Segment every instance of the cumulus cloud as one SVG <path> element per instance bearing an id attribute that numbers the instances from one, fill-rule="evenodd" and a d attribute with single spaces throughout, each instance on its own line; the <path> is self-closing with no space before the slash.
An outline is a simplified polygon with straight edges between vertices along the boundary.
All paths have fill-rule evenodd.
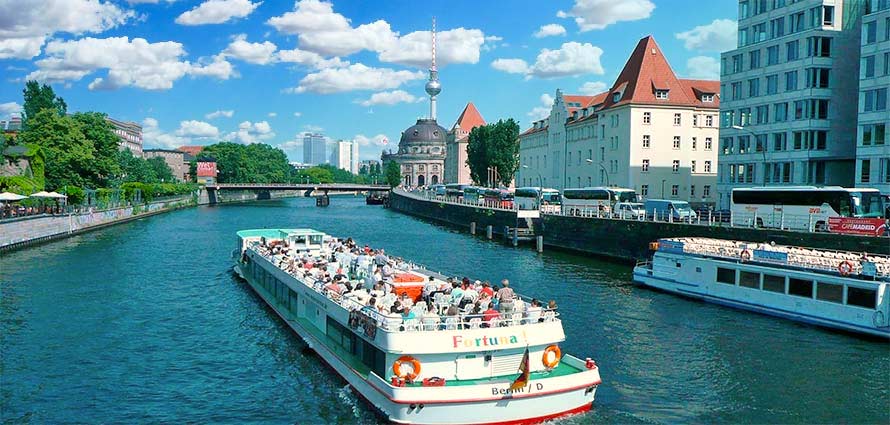
<path id="1" fill-rule="evenodd" d="M 363 100 L 357 100 L 354 102 L 363 105 L 361 106 L 386 105 L 394 105 L 400 103 L 411 103 L 416 102 L 421 99 L 403 90 L 394 90 L 392 91 L 387 91 L 375 93 L 370 96 L 370 98 Z"/>
<path id="2" fill-rule="evenodd" d="M 358 90 L 381 90 L 394 89 L 409 81 L 423 79 L 426 75 L 420 71 L 415 72 L 404 70 L 397 71 L 389 68 L 372 68 L 360 63 L 341 68 L 330 68 L 321 70 L 317 72 L 308 74 L 300 80 L 299 85 L 292 91 L 297 93 L 308 92 L 326 94 Z"/>
<path id="3" fill-rule="evenodd" d="M 277 46 L 271 42 L 267 41 L 260 43 L 254 43 L 248 42 L 246 34 L 240 34 L 235 36 L 233 40 L 222 53 L 225 57 L 233 57 L 249 63 L 264 65 L 275 61 L 275 53 Z"/>
<path id="4" fill-rule="evenodd" d="M 91 90 L 113 89 L 130 86 L 151 90 L 162 90 L 171 88 L 174 82 L 187 74 L 227 79 L 235 73 L 230 64 L 218 56 L 209 65 L 194 65 L 187 61 L 181 60 L 186 53 L 181 43 L 168 41 L 153 43 L 141 38 L 116 37 L 101 39 L 88 37 L 82 39 L 67 41 L 52 41 L 46 45 L 46 57 L 35 62 L 38 69 L 29 74 L 24 78 L 48 82 L 77 81 L 90 74 L 103 69 L 107 69 L 107 76 L 95 78 L 87 87 Z"/>
<path id="5" fill-rule="evenodd" d="M 222 117 L 231 118 L 234 114 L 234 110 L 218 110 L 207 114 L 205 114 L 205 118 L 209 120 L 210 120 Z"/>
<path id="6" fill-rule="evenodd" d="M 576 0 L 573 6 L 568 12 L 559 11 L 556 17 L 565 18 L 573 18 L 581 32 L 603 29 L 612 24 L 623 21 L 633 21 L 648 18 L 656 6 L 651 0 Z"/>
<path id="7" fill-rule="evenodd" d="M 698 79 L 719 80 L 720 70 L 720 64 L 718 60 L 712 57 L 706 56 L 697 56 L 689 59 L 687 61 L 686 67 L 687 71 L 686 73 L 688 77 Z"/>
<path id="8" fill-rule="evenodd" d="M 207 0 L 199 5 L 183 13 L 176 18 L 175 22 L 182 25 L 190 25 L 221 24 L 237 18 L 244 18 L 253 12 L 263 2 L 252 2 L 248 0 Z"/>
<path id="9" fill-rule="evenodd" d="M 737 34 L 738 28 L 736 20 L 724 19 L 716 19 L 708 25 L 697 26 L 693 29 L 675 34 L 676 38 L 683 41 L 686 49 L 690 50 L 709 51 L 720 52 L 734 49 L 737 44 Z"/>
<path id="10" fill-rule="evenodd" d="M 22 105 L 15 102 L 7 102 L 5 103 L 0 103 L 0 118 L 4 118 L 8 116 L 16 115 L 22 112 Z"/>
<path id="11" fill-rule="evenodd" d="M 262 121 L 254 123 L 249 121 L 245 121 L 240 123 L 238 128 L 235 132 L 229 133 L 226 137 L 227 140 L 232 140 L 247 144 L 251 143 L 255 143 L 275 137 L 275 133 L 273 132 L 270 124 L 266 121 Z"/>
<path id="12" fill-rule="evenodd" d="M 294 112 L 293 115 L 294 117 L 299 118 L 303 115 L 302 114 L 301 112 Z"/>
<path id="13" fill-rule="evenodd" d="M 220 54 L 214 56 L 211 61 L 199 61 L 199 63 L 191 66 L 189 74 L 193 76 L 201 76 L 210 77 L 222 80 L 227 80 L 231 78 L 238 77 L 238 74 L 230 62 L 225 59 L 225 55 Z"/>
<path id="14" fill-rule="evenodd" d="M 56 33 L 62 32 L 77 35 L 88 33 L 99 33 L 126 23 L 130 19 L 135 17 L 135 12 L 122 9 L 110 1 L 92 0 L 31 0 L 27 1 L 0 1 L 0 59 L 30 59 L 40 54 L 41 48 L 48 38 Z"/>
<path id="15" fill-rule="evenodd" d="M 313 69 L 338 68 L 348 66 L 350 62 L 341 60 L 339 57 L 325 58 L 317 53 L 299 49 L 281 50 L 278 53 L 278 60 L 282 62 L 294 63 L 308 67 Z"/>
<path id="16" fill-rule="evenodd" d="M 180 122 L 180 126 L 175 133 L 178 136 L 192 138 L 214 138 L 219 136 L 219 132 L 218 128 L 206 122 L 194 120 L 189 120 Z"/>
<path id="17" fill-rule="evenodd" d="M 160 128 L 158 120 L 154 118 L 148 117 L 142 121 L 143 133 L 143 141 L 146 147 L 155 147 L 169 149 L 174 149 L 189 143 L 190 139 L 165 132 Z"/>
<path id="18" fill-rule="evenodd" d="M 595 82 L 585 82 L 578 90 L 581 94 L 590 96 L 594 95 L 599 94 L 605 91 L 609 88 L 607 84 L 603 82 L 597 81 Z"/>
<path id="19" fill-rule="evenodd" d="M 549 117 L 552 107 L 554 99 L 551 95 L 544 93 L 540 97 L 541 106 L 534 107 L 531 111 L 527 113 L 527 114 L 532 121 L 536 121 L 544 118 Z"/>
<path id="20" fill-rule="evenodd" d="M 540 27 L 538 31 L 532 35 L 536 38 L 542 38 L 552 36 L 559 36 L 566 35 L 566 29 L 562 25 L 556 24 L 548 24 Z"/>
<path id="21" fill-rule="evenodd" d="M 349 20 L 341 14 L 334 12 L 332 3 L 315 0 L 302 0 L 296 2 L 294 10 L 269 19 L 267 23 L 283 34 L 297 35 L 301 49 L 306 50 L 325 56 L 345 56 L 365 50 L 377 53 L 380 61 L 416 66 L 426 66 L 429 62 L 429 54 L 431 47 L 431 31 L 414 31 L 403 36 L 392 30 L 388 22 L 381 20 L 363 24 L 353 27 Z M 437 32 L 437 49 L 438 59 L 441 64 L 456 63 L 477 63 L 482 45 L 487 41 L 482 30 L 474 29 L 456 28 Z"/>
<path id="22" fill-rule="evenodd" d="M 522 74 L 527 74 L 529 67 L 527 62 L 521 59 L 512 59 L 502 58 L 494 60 L 491 64 L 491 67 L 497 70 L 509 73 Z"/>
<path id="23" fill-rule="evenodd" d="M 272 118 L 277 117 L 278 114 L 275 112 L 269 112 L 267 115 Z"/>
<path id="24" fill-rule="evenodd" d="M 588 43 L 566 42 L 558 49 L 542 49 L 539 53 L 534 64 L 530 66 L 522 59 L 498 59 L 491 64 L 493 68 L 510 73 L 525 73 L 527 78 L 537 77 L 542 78 L 553 78 L 578 75 L 591 73 L 600 75 L 605 74 L 600 61 L 603 50 Z"/>

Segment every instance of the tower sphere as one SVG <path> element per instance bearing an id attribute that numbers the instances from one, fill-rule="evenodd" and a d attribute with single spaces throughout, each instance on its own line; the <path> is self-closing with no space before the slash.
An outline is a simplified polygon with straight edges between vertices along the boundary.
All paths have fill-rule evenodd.
<path id="1" fill-rule="evenodd" d="M 437 80 L 431 80 L 426 83 L 425 88 L 426 93 L 431 96 L 437 96 L 441 91 L 441 83 Z"/>

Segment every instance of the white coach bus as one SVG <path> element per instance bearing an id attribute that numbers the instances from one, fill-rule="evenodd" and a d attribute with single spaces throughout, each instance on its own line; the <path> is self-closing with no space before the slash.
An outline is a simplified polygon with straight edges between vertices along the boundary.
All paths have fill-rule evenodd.
<path id="1" fill-rule="evenodd" d="M 732 221 L 734 225 L 778 228 L 811 231 L 827 231 L 829 217 L 884 218 L 885 209 L 882 197 L 878 189 L 864 188 L 822 187 L 806 186 L 790 186 L 788 187 L 761 187 L 733 189 L 731 201 Z"/>

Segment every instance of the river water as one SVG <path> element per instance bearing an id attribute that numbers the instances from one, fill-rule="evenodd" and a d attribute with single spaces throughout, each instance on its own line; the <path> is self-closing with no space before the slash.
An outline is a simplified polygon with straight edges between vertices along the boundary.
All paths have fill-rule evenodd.
<path id="1" fill-rule="evenodd" d="M 3 255 L 0 264 L 0 418 L 5 423 L 155 423 L 159 422 L 224 423 L 374 423 L 381 420 L 332 372 L 320 366 L 320 361 L 246 286 L 231 275 L 229 253 L 235 246 L 235 230 L 262 227 L 311 227 L 336 235 L 347 235 L 448 274 L 492 280 L 509 279 L 520 293 L 559 303 L 567 338 L 562 350 L 580 357 L 594 357 L 600 366 L 603 380 L 592 413 L 558 421 L 562 423 L 890 423 L 890 348 L 887 344 L 736 310 L 697 302 L 633 286 L 630 267 L 563 253 L 538 254 L 527 248 L 516 249 L 365 204 L 361 198 L 333 198 L 329 208 L 315 208 L 313 199 L 293 199 L 182 210 Z"/>

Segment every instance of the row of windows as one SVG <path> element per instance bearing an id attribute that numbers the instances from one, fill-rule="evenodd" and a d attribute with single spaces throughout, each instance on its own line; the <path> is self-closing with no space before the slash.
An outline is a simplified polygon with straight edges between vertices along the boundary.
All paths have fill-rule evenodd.
<path id="1" fill-rule="evenodd" d="M 803 160 L 795 167 L 793 162 L 782 162 L 766 163 L 764 168 L 765 174 L 760 180 L 775 183 L 800 183 L 821 185 L 826 184 L 826 161 L 818 160 Z M 755 183 L 755 171 L 756 167 L 754 163 L 733 164 L 727 163 L 720 164 L 721 169 L 718 173 L 718 181 L 722 183 Z M 802 170 L 799 181 L 795 181 L 794 174 L 795 168 Z"/>
<path id="2" fill-rule="evenodd" d="M 721 113 L 721 127 L 726 128 L 737 126 L 747 127 L 745 126 L 784 122 L 792 120 L 812 120 L 816 119 L 823 120 L 828 119 L 830 103 L 828 99 L 808 99 L 791 102 L 783 102 L 770 105 L 763 105 L 741 108 L 737 110 L 726 110 Z M 873 99 L 872 104 L 878 105 Z M 792 109 L 789 112 L 789 105 Z"/>
<path id="3" fill-rule="evenodd" d="M 883 63 L 878 67 L 877 60 L 880 56 L 874 55 L 864 56 L 860 67 L 861 71 L 861 78 L 873 78 L 877 76 L 877 69 L 881 69 L 881 75 L 885 76 L 890 75 L 890 52 L 885 52 L 882 56 Z"/>
<path id="4" fill-rule="evenodd" d="M 886 124 L 882 123 L 876 124 L 866 124 L 861 126 L 862 132 L 861 130 L 862 137 L 860 141 L 862 146 L 869 146 L 873 145 L 877 146 L 884 145 L 887 139 Z"/>
<path id="5" fill-rule="evenodd" d="M 803 31 L 807 29 L 834 25 L 834 6 L 818 6 L 805 11 L 801 11 L 785 16 L 762 22 L 738 29 L 738 47 L 744 46 L 782 37 L 787 34 L 791 34 Z"/>
<path id="6" fill-rule="evenodd" d="M 882 158 L 877 160 L 873 165 L 872 159 L 864 159 L 860 160 L 859 169 L 859 183 L 890 183 L 890 159 Z M 876 178 L 872 179 L 872 173 L 876 171 Z"/>
<path id="7" fill-rule="evenodd" d="M 764 65 L 762 49 L 756 49 L 748 52 L 736 54 L 729 57 L 723 57 L 721 61 L 721 75 L 729 75 L 748 70 L 760 69 Z M 806 38 L 805 57 L 832 57 L 832 37 L 818 36 Z M 793 40 L 784 43 L 784 62 L 791 62 L 800 59 L 800 53 L 801 45 L 800 40 Z M 781 43 L 765 48 L 765 66 L 777 65 L 782 63 L 782 57 L 780 53 Z"/>
<path id="8" fill-rule="evenodd" d="M 754 289 L 829 302 L 875 310 L 877 306 L 877 291 L 873 289 L 861 288 L 853 286 L 780 276 L 718 267 L 716 281 L 718 283 Z"/>
<path id="9" fill-rule="evenodd" d="M 650 171 L 650 159 L 642 159 L 641 172 L 646 173 Z M 672 160 L 672 172 L 676 174 L 680 172 L 680 160 Z M 709 161 L 704 161 L 704 173 L 710 173 L 712 169 L 712 162 L 708 160 Z M 690 169 L 691 173 L 697 173 L 697 168 L 696 170 L 697 165 L 695 160 L 690 161 Z"/>
<path id="10" fill-rule="evenodd" d="M 756 135 L 752 142 L 752 138 L 746 135 L 734 137 L 721 137 L 721 154 L 725 155 L 772 151 L 780 152 L 789 150 L 788 132 L 775 132 L 773 133 Z M 828 130 L 802 130 L 790 132 L 791 138 L 790 148 L 794 150 L 827 150 Z"/>
<path id="11" fill-rule="evenodd" d="M 650 149 L 652 140 L 651 135 L 642 135 L 642 149 Z M 672 148 L 675 150 L 680 150 L 682 145 L 682 140 L 681 136 L 673 136 Z M 713 141 L 711 137 L 706 137 L 704 145 L 704 150 L 712 150 Z M 694 151 L 698 150 L 698 137 L 691 137 L 691 149 Z"/>
<path id="12" fill-rule="evenodd" d="M 729 83 L 729 100 L 739 100 L 764 96 L 774 95 L 779 93 L 779 74 L 766 75 L 762 80 L 760 77 L 750 79 L 743 81 L 737 81 Z M 830 80 L 831 70 L 828 68 L 813 67 L 804 70 L 804 88 L 808 89 L 817 88 L 830 88 Z M 790 71 L 784 73 L 784 92 L 791 92 L 799 89 L 798 70 Z M 721 84 L 721 90 L 725 97 L 726 84 Z"/>
<path id="13" fill-rule="evenodd" d="M 878 88 L 880 89 L 867 90 L 863 91 L 861 97 L 863 99 L 862 110 L 863 112 L 886 111 L 888 106 L 887 99 L 888 88 Z"/>
<path id="14" fill-rule="evenodd" d="M 878 21 L 871 21 L 867 22 L 864 22 L 862 28 L 862 43 L 865 45 L 876 43 L 878 39 Z M 884 22 L 884 29 L 883 40 L 885 41 L 890 40 L 890 18 L 886 18 Z"/>
<path id="15" fill-rule="evenodd" d="M 693 127 L 699 127 L 699 123 L 704 123 L 704 127 L 714 127 L 714 115 L 704 115 L 704 121 L 700 118 L 702 114 L 693 114 L 692 119 L 692 123 Z M 651 112 L 643 112 L 642 119 L 642 123 L 649 126 L 652 122 L 652 117 Z M 682 113 L 673 113 L 673 126 L 682 126 Z M 711 101 L 713 101 L 713 96 L 711 96 Z M 702 97 L 709 96 L 710 95 L 705 95 Z"/>

